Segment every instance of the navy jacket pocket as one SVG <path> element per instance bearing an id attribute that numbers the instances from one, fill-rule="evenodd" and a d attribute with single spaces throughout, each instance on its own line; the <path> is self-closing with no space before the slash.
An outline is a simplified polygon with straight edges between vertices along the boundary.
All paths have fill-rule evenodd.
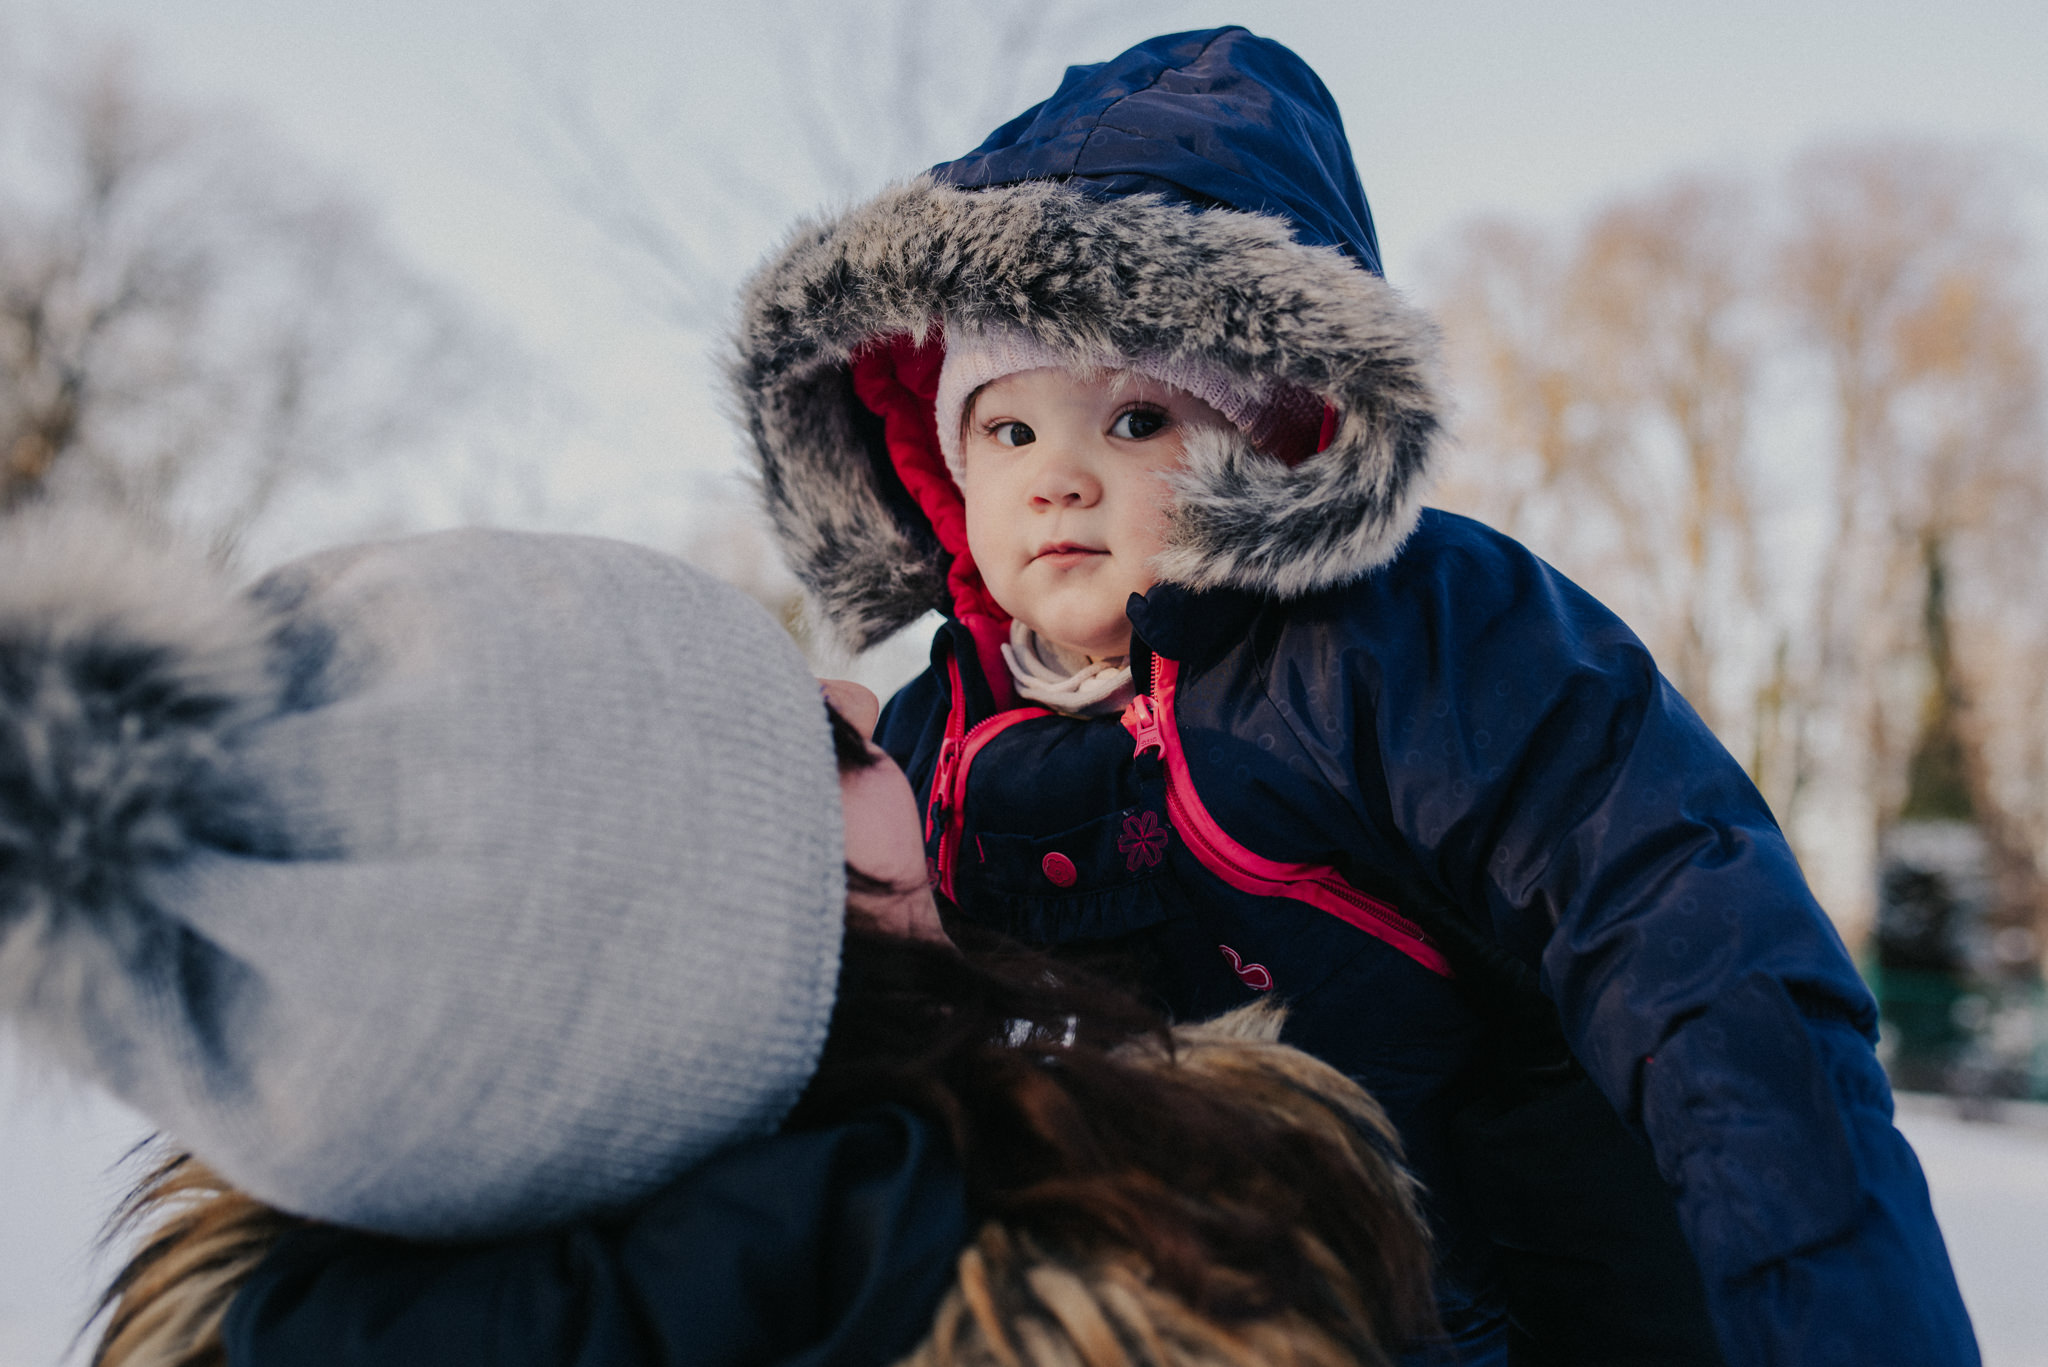
<path id="1" fill-rule="evenodd" d="M 1679 1190 L 1679 1208 L 1702 1269 L 1711 1278 L 1731 1278 L 1850 1233 L 1858 1222 L 1864 1195 L 1838 1100 L 1802 1014 L 1775 976 L 1753 972 L 1669 1038 L 1645 1068 L 1643 1118 L 1662 1176 Z"/>

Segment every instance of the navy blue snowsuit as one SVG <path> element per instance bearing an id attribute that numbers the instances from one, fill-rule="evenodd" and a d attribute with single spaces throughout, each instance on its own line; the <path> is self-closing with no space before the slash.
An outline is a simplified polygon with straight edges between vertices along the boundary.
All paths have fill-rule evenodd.
<path id="1" fill-rule="evenodd" d="M 1892 1124 L 1872 1002 L 1755 788 L 1616 617 L 1509 538 L 1418 504 L 1438 426 L 1429 323 L 1383 285 L 1370 215 L 1331 97 L 1297 56 L 1238 28 L 1157 38 L 1103 65 L 1072 68 L 1057 93 L 956 162 L 803 234 L 749 287 L 734 371 L 772 514 L 796 572 L 846 641 L 865 646 L 933 607 L 947 614 L 930 670 L 891 701 L 878 735 L 927 801 L 933 871 L 967 917 L 1039 943 L 1118 952 L 1178 1013 L 1200 1016 L 1269 990 L 1292 1001 L 1291 1039 L 1359 1078 L 1395 1115 L 1447 1246 L 1441 1295 L 1477 1362 L 1505 1351 L 1493 1220 L 1453 1147 L 1454 1122 L 1487 1068 L 1490 1022 L 1444 946 L 1401 907 L 1419 889 L 1453 909 L 1467 932 L 1540 982 L 1579 1066 L 1650 1152 L 1675 1201 L 1728 1363 L 1966 1364 L 1978 1356 L 1916 1160 Z M 1084 719 L 1020 712 L 993 650 L 1005 621 L 975 573 L 954 490 L 933 450 L 931 400 L 945 324 L 996 322 L 1029 330 L 1047 345 L 1180 355 L 1316 393 L 1333 415 L 1327 449 L 1290 467 L 1246 447 L 1191 464 L 1154 590 L 1131 602 L 1135 669 L 1159 706 L 1142 717 Z"/>

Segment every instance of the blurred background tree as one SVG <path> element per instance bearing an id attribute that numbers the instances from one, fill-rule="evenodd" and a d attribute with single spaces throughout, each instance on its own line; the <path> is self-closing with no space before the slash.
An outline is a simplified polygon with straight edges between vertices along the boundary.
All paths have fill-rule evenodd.
<path id="1" fill-rule="evenodd" d="M 1690 173 L 1605 205 L 1565 228 L 1497 220 L 1471 224 L 1435 254 L 1426 286 L 1446 329 L 1460 440 L 1441 498 L 1522 538 L 1619 610 L 1655 652 L 1677 688 L 1747 763 L 1853 946 L 1885 948 L 1880 891 L 1945 879 L 1937 934 L 1922 893 L 1900 962 L 1948 974 L 1937 1033 L 1956 1046 L 1982 1032 L 1953 1029 L 1946 1012 L 2016 984 L 2035 994 L 2048 895 L 2048 493 L 2048 400 L 2037 267 L 2019 212 L 2014 168 L 1968 146 L 1877 139 L 1815 147 L 1770 183 Z"/>
<path id="2" fill-rule="evenodd" d="M 740 156 L 732 130 L 687 109 L 687 90 L 621 107 L 575 58 L 573 43 L 543 52 L 529 73 L 536 97 L 527 141 L 566 203 L 597 228 L 648 308 L 691 331 L 715 331 L 730 317 L 739 281 L 799 217 L 825 205 L 849 202 L 964 151 L 1051 90 L 1067 63 L 1109 54 L 1148 31 L 1153 18 L 1172 8 L 1159 0 L 1136 0 L 1111 12 L 1082 0 L 997 0 L 973 6 L 918 0 L 862 9 L 818 0 L 765 0 L 757 9 L 760 29 L 776 36 L 774 68 L 759 96 L 786 119 L 791 134 L 772 163 Z"/>
<path id="3" fill-rule="evenodd" d="M 1744 186 L 1694 176 L 1602 209 L 1570 242 L 1526 224 L 1479 222 L 1454 239 L 1432 272 L 1465 412 L 1459 429 L 1471 458 L 1457 468 L 1446 491 L 1449 502 L 1564 556 L 1641 631 L 1674 682 L 1724 738 L 1741 736 L 1744 708 L 1722 667 L 1754 631 L 1765 599 L 1746 458 L 1762 341 L 1755 323 L 1750 213 Z"/>
<path id="4" fill-rule="evenodd" d="M 961 153 L 1054 88 L 1067 63 L 1106 56 L 1151 32 L 1174 7 L 1159 0 L 1136 0 L 1112 10 L 1081 0 L 1002 0 L 974 6 L 907 0 L 874 10 L 807 0 L 766 0 L 760 10 L 761 30 L 778 35 L 771 88 L 761 94 L 786 116 L 792 134 L 772 164 L 748 160 L 732 150 L 745 142 L 717 123 L 685 112 L 685 94 L 621 108 L 575 60 L 573 43 L 548 51 L 529 72 L 537 97 L 527 143 L 561 198 L 597 232 L 618 276 L 656 317 L 719 346 L 742 279 L 800 218 L 824 205 L 850 202 Z M 845 659 L 807 617 L 798 587 L 781 562 L 749 486 L 731 480 L 702 490 L 693 531 L 681 549 L 689 558 L 746 589 L 787 623 L 820 668 L 861 678 L 886 692 L 925 661 L 930 628 L 913 626 L 872 659 Z"/>
<path id="5" fill-rule="evenodd" d="M 0 51 L 0 516 L 56 496 L 110 501 L 196 529 L 228 553 L 295 491 L 408 457 L 481 423 L 511 372 L 512 358 L 469 314 L 394 256 L 365 212 L 238 121 L 159 96 L 121 47 L 89 46 L 41 54 Z"/>

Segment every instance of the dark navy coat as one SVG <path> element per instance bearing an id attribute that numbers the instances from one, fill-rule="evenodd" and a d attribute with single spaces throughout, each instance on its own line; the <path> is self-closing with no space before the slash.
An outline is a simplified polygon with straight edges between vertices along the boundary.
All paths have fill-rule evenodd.
<path id="1" fill-rule="evenodd" d="M 864 1118 L 822 1130 L 788 1133 L 735 1146 L 690 1172 L 624 1216 L 486 1244 L 416 1245 L 323 1226 L 289 1233 L 237 1293 L 223 1328 L 228 1360 L 244 1367 L 879 1367 L 906 1354 L 928 1335 L 939 1301 L 954 1282 L 958 1254 L 971 1232 L 963 1179 L 942 1134 L 907 1111 L 882 1106 Z"/>
<path id="2" fill-rule="evenodd" d="M 1534 978 L 1598 1092 L 1647 1145 L 1675 1198 L 1728 1362 L 1969 1364 L 1978 1356 L 1915 1159 L 1891 1123 L 1872 1002 L 1757 792 L 1618 619 L 1509 539 L 1421 506 L 1442 423 L 1432 324 L 1381 280 L 1373 223 L 1334 101 L 1309 67 L 1281 45 L 1228 28 L 1156 37 L 1101 65 L 1071 68 L 1058 91 L 963 157 L 797 234 L 747 286 L 730 371 L 772 519 L 791 567 L 844 645 L 864 648 L 934 608 L 947 616 L 932 670 L 891 702 L 881 737 L 924 791 L 947 798 L 931 829 L 935 871 L 967 915 L 1033 940 L 1116 951 L 1181 1014 L 1203 1014 L 1268 988 L 1295 1002 L 1294 1038 L 1360 1077 L 1396 1114 L 1447 1240 L 1446 1304 L 1480 1323 L 1496 1301 L 1466 1166 L 1450 1157 L 1447 1127 L 1487 1058 L 1487 1005 L 1443 975 L 1440 951 L 1402 930 L 1401 899 L 1418 890 L 1453 909 L 1474 944 Z M 933 399 L 948 326 L 1013 328 L 1081 365 L 1166 355 L 1321 399 L 1327 415 L 1323 450 L 1289 462 L 1239 442 L 1192 444 L 1177 477 L 1157 586 L 1132 606 L 1137 672 L 1174 683 L 1172 743 L 1136 724 L 1037 716 L 971 732 L 1014 706 L 998 651 L 1009 620 L 976 571 L 960 496 L 937 449 Z M 1221 841 L 1237 863 L 1199 857 Z"/>
<path id="3" fill-rule="evenodd" d="M 1363 888 L 1438 888 L 1478 929 L 1537 970 L 1577 1056 L 1608 1099 L 1650 1142 L 1703 1270 L 1728 1362 L 1963 1363 L 1977 1355 L 1917 1162 L 1892 1124 L 1889 1088 L 1873 1054 L 1876 1009 L 1756 790 L 1619 619 L 1514 542 L 1458 516 L 1429 512 L 1394 562 L 1350 586 L 1289 603 L 1160 586 L 1131 606 L 1138 649 L 1179 664 L 1178 722 L 1188 777 L 1220 826 L 1274 862 L 1340 868 Z M 1031 941 L 1127 952 L 1172 1008 L 1199 1017 L 1271 989 L 1291 1001 L 1290 1039 L 1354 1075 L 1390 1109 L 1451 1246 L 1451 1316 L 1498 1304 L 1446 1128 L 1485 1035 L 1482 1021 L 1451 981 L 1387 940 L 1296 900 L 1247 894 L 1222 882 L 1175 834 L 1161 862 L 1135 867 L 1119 843 L 1132 818 L 1167 813 L 1160 782 L 1119 720 L 1040 717 L 1009 728 L 981 748 L 967 776 L 966 829 L 954 892 L 965 915 Z M 892 700 L 877 734 L 928 800 L 948 710 L 947 658 L 966 659 L 971 724 L 993 711 L 960 627 L 948 626 L 937 643 L 942 662 Z"/>

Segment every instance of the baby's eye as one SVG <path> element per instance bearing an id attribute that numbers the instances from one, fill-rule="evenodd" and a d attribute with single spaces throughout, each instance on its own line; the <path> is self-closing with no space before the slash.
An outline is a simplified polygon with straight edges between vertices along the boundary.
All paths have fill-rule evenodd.
<path id="1" fill-rule="evenodd" d="M 1030 444 L 1035 441 L 1035 433 L 1027 424 L 1016 421 L 1007 421 L 996 424 L 991 431 L 993 438 L 1000 444 L 1013 447 Z"/>
<path id="2" fill-rule="evenodd" d="M 1170 417 L 1164 412 L 1155 408 L 1141 407 L 1126 411 L 1117 417 L 1109 431 L 1112 436 L 1132 440 L 1143 440 L 1158 433 L 1168 425 Z"/>

